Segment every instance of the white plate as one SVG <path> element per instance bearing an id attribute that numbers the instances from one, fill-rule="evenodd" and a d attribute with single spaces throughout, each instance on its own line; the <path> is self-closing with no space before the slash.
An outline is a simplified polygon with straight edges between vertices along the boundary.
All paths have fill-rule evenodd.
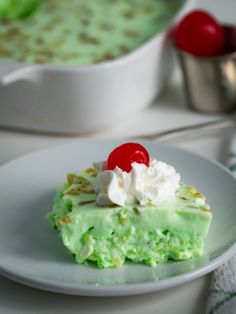
<path id="1" fill-rule="evenodd" d="M 72 171 L 79 171 L 89 166 L 95 161 L 103 160 L 120 141 L 80 140 L 70 144 L 38 152 L 20 158 L 0 167 L 0 274 L 27 285 L 51 291 L 80 295 L 97 296 L 116 296 L 137 294 L 160 290 L 180 284 L 207 273 L 214 269 L 232 255 L 236 248 L 236 230 L 235 226 L 236 216 L 236 181 L 230 173 L 220 165 L 192 153 L 173 147 L 148 142 L 144 142 L 151 156 L 174 165 L 184 181 L 188 184 L 194 184 L 202 193 L 206 194 L 207 199 L 213 210 L 213 219 L 209 235 L 206 242 L 205 252 L 202 257 L 180 262 L 172 262 L 152 267 L 142 265 L 126 264 L 121 269 L 100 269 L 90 266 L 83 266 L 76 264 L 63 246 L 55 231 L 51 229 L 46 217 L 52 206 L 56 188 L 65 180 L 66 173 Z"/>

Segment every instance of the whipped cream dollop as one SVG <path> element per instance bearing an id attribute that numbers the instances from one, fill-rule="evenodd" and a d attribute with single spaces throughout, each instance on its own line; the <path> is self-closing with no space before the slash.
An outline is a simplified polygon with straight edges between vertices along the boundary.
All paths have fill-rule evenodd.
<path id="1" fill-rule="evenodd" d="M 160 201 L 174 199 L 176 190 L 179 188 L 180 180 L 180 176 L 172 166 L 164 162 L 151 158 L 149 166 L 148 166 L 134 162 L 132 164 L 132 170 L 128 173 L 117 167 L 113 170 L 103 170 L 104 162 L 95 164 L 93 165 L 98 169 L 98 173 L 95 184 L 95 191 L 99 194 L 96 201 L 98 205 L 103 206 L 115 204 L 122 206 L 126 204 L 132 204 L 136 203 L 142 206 L 147 205 L 156 204 Z"/>

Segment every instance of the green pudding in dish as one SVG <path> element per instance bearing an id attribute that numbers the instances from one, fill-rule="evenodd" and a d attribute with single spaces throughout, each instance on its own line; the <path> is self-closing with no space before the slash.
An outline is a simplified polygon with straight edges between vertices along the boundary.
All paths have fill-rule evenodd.
<path id="1" fill-rule="evenodd" d="M 156 203 L 148 200 L 144 205 L 132 200 L 123 205 L 112 204 L 102 205 L 98 204 L 98 197 L 99 193 L 95 187 L 100 172 L 95 168 L 91 167 L 80 173 L 74 173 L 68 174 L 66 183 L 59 188 L 52 211 L 48 215 L 53 227 L 57 230 L 65 246 L 74 257 L 77 263 L 82 264 L 93 262 L 100 268 L 122 266 L 126 260 L 153 266 L 171 260 L 183 260 L 203 255 L 204 242 L 209 230 L 212 214 L 209 206 L 205 200 L 205 196 L 197 191 L 195 187 L 187 185 L 180 181 L 174 195 L 169 199 L 161 199 Z M 111 171 L 104 170 L 105 174 L 111 174 Z M 118 196 L 117 191 L 113 191 L 114 197 Z M 158 181 L 165 180 L 165 175 Z M 145 189 L 152 189 L 148 184 Z M 124 184 L 119 181 L 120 187 Z M 166 167 L 165 163 L 160 163 Z M 103 178 L 104 182 L 108 180 Z"/>
<path id="2" fill-rule="evenodd" d="M 165 0 L 98 0 L 94 1 L 82 0 L 43 0 L 39 3 L 31 0 L 23 12 L 21 7 L 15 13 L 3 12 L 0 21 L 0 60 L 21 62 L 29 64 L 81 65 L 98 63 L 117 58 L 135 49 L 140 46 L 146 41 L 165 28 L 184 2 L 184 0 L 167 1 Z"/>

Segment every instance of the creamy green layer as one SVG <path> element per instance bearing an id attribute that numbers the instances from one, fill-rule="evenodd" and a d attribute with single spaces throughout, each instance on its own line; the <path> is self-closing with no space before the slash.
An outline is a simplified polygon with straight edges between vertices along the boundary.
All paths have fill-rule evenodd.
<path id="1" fill-rule="evenodd" d="M 20 20 L 0 19 L 0 60 L 14 60 L 27 63 L 50 64 L 59 64 L 76 65 L 98 63 L 106 60 L 113 59 L 125 54 L 138 47 L 155 34 L 159 32 L 170 22 L 174 15 L 180 7 L 184 0 L 144 0 L 45 0 L 41 4 L 31 16 L 24 20 Z"/>
<path id="2" fill-rule="evenodd" d="M 100 207 L 95 204 L 97 195 L 93 190 L 93 183 L 96 175 L 96 171 L 92 168 L 79 175 L 73 174 L 68 176 L 68 181 L 58 191 L 53 209 L 48 215 L 53 225 L 59 232 L 64 244 L 75 257 L 76 261 L 81 264 L 91 261 L 96 262 L 98 267 L 119 267 L 128 259 L 133 261 L 150 265 L 165 262 L 170 259 L 181 260 L 202 255 L 204 240 L 208 232 L 212 215 L 203 195 L 197 192 L 195 188 L 182 183 L 174 200 L 160 202 L 157 207 L 153 205 L 142 207 L 137 204 L 124 206 Z"/>

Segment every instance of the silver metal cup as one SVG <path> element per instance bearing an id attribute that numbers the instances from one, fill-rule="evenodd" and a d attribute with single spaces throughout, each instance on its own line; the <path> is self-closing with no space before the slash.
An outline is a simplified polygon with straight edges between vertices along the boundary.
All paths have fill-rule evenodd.
<path id="1" fill-rule="evenodd" d="M 216 57 L 199 57 L 177 50 L 177 54 L 180 64 L 183 76 L 183 81 L 188 104 L 191 108 L 195 110 L 214 113 L 217 112 L 229 112 L 236 109 L 236 49 L 236 45 L 235 29 L 227 26 L 225 32 L 227 40 L 235 40 L 233 43 L 235 46 L 234 48 L 230 41 L 226 48 L 228 52 Z"/>

